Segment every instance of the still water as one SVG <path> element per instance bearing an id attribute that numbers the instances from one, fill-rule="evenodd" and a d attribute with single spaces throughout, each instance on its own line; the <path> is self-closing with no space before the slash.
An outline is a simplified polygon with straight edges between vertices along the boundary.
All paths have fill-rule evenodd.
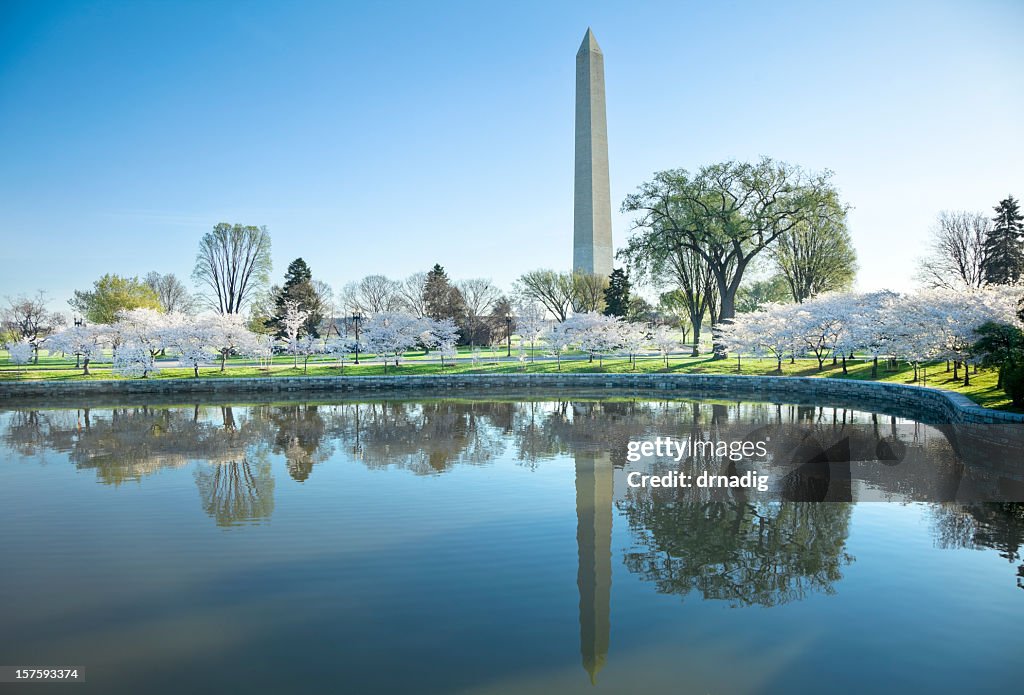
<path id="1" fill-rule="evenodd" d="M 1020 691 L 1024 633 L 1024 505 L 1019 504 L 1023 465 L 1013 440 L 994 453 L 983 442 L 1014 437 L 1017 430 L 970 434 L 860 410 L 767 404 L 584 398 L 575 399 L 447 400 L 7 409 L 0 417 L 0 665 L 83 667 L 86 683 L 16 688 L 16 692 L 119 693 L 565 693 Z M 736 461 L 713 456 L 626 458 L 630 444 L 660 437 L 765 440 L 769 455 Z M 628 473 L 712 472 L 736 474 L 755 469 L 768 476 L 768 490 L 629 487 Z"/>

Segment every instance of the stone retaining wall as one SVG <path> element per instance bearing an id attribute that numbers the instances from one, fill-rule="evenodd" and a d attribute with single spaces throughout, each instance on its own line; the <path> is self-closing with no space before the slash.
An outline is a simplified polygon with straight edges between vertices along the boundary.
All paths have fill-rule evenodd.
<path id="1" fill-rule="evenodd" d="M 511 390 L 525 390 L 536 396 L 575 391 L 615 391 L 617 395 L 637 391 L 661 393 L 675 397 L 693 397 L 732 400 L 750 400 L 844 406 L 951 424 L 982 423 L 1024 423 L 1024 415 L 982 408 L 961 394 L 918 386 L 830 378 L 684 374 L 587 374 L 466 374 L 415 376 L 252 377 L 248 378 L 117 380 L 62 382 L 32 381 L 0 382 L 0 406 L 18 400 L 66 402 L 97 396 L 108 398 L 152 395 L 182 397 L 193 395 L 224 396 L 280 395 L 306 393 L 319 397 L 383 394 L 420 395 L 505 395 Z"/>

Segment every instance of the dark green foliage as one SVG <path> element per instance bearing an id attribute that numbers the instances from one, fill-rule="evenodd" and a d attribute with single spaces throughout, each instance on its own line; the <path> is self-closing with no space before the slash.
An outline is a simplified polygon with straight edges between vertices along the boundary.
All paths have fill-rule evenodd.
<path id="1" fill-rule="evenodd" d="M 610 316 L 626 317 L 629 313 L 631 284 L 625 271 L 620 268 L 616 268 L 610 274 L 608 287 L 604 290 L 605 306 L 603 314 Z"/>
<path id="2" fill-rule="evenodd" d="M 757 311 L 762 306 L 769 303 L 790 303 L 793 299 L 786 278 L 781 275 L 775 275 L 765 280 L 758 280 L 742 286 L 738 290 L 736 300 L 736 311 L 742 313 Z"/>
<path id="3" fill-rule="evenodd" d="M 323 319 L 323 306 L 319 295 L 314 287 L 311 270 L 302 258 L 296 258 L 287 268 L 284 284 L 273 292 L 274 314 L 267 322 L 267 327 L 271 329 L 277 337 L 285 337 L 284 319 L 287 302 L 295 302 L 299 309 L 308 313 L 301 335 L 319 336 L 319 327 Z"/>
<path id="4" fill-rule="evenodd" d="M 999 368 L 999 378 L 997 383 L 1011 398 L 1016 406 L 1024 404 L 1024 332 L 1012 325 L 988 322 L 978 328 L 977 332 L 979 337 L 973 347 L 974 352 L 980 355 L 982 366 Z"/>
<path id="5" fill-rule="evenodd" d="M 986 260 L 985 270 L 986 280 L 989 284 L 1014 284 L 1024 275 L 1024 218 L 1020 211 L 1018 201 L 1011 195 L 995 206 L 994 226 L 989 232 L 985 242 Z"/>
<path id="6" fill-rule="evenodd" d="M 1024 364 L 1020 363 L 1012 363 L 1003 367 L 1000 374 L 1004 391 L 1011 399 L 1014 406 L 1020 407 L 1024 407 Z"/>
<path id="7" fill-rule="evenodd" d="M 465 313 L 465 302 L 460 291 L 450 283 L 449 279 L 443 267 L 439 263 L 435 265 L 428 273 L 423 292 L 427 315 L 434 320 L 452 319 L 459 323 Z"/>

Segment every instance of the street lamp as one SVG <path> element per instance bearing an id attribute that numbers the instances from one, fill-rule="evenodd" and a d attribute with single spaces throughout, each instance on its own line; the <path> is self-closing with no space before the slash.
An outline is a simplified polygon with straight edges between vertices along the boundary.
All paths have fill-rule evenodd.
<path id="1" fill-rule="evenodd" d="M 355 355 L 354 364 L 359 364 L 359 331 L 361 320 L 363 318 L 359 312 L 354 312 L 351 318 L 354 326 L 355 336 L 356 340 L 355 345 Z"/>
<path id="2" fill-rule="evenodd" d="M 511 314 L 507 314 L 505 318 L 506 324 L 507 346 L 507 357 L 511 357 L 511 334 L 512 318 Z"/>
<path id="3" fill-rule="evenodd" d="M 85 326 L 84 320 L 75 315 L 74 320 L 74 326 L 77 328 L 81 328 Z M 76 352 L 76 369 L 81 368 L 81 352 Z"/>

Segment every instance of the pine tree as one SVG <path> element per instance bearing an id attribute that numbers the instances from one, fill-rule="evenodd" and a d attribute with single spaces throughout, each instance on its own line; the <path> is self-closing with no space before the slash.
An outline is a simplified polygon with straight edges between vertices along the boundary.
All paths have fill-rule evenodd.
<path id="1" fill-rule="evenodd" d="M 424 287 L 423 295 L 427 316 L 435 320 L 452 319 L 458 322 L 465 312 L 465 304 L 461 292 L 451 284 L 443 267 L 438 263 L 428 273 Z"/>
<path id="2" fill-rule="evenodd" d="M 288 265 L 283 286 L 274 290 L 274 315 L 267 321 L 267 325 L 279 338 L 284 336 L 283 320 L 288 302 L 295 302 L 299 309 L 309 313 L 299 337 L 306 335 L 319 336 L 318 330 L 323 318 L 323 308 L 320 298 L 313 285 L 311 269 L 302 258 L 297 258 Z"/>
<path id="3" fill-rule="evenodd" d="M 1014 284 L 1024 276 L 1024 218 L 1021 214 L 1018 201 L 1011 195 L 999 203 L 995 208 L 996 215 L 993 219 L 994 225 L 988 234 L 985 245 L 987 260 L 985 266 L 986 281 L 990 284 Z"/>
<path id="4" fill-rule="evenodd" d="M 609 316 L 617 316 L 625 318 L 629 312 L 631 298 L 630 294 L 631 284 L 625 271 L 620 268 L 616 268 L 610 274 L 608 287 L 604 290 L 605 306 L 603 313 Z"/>

